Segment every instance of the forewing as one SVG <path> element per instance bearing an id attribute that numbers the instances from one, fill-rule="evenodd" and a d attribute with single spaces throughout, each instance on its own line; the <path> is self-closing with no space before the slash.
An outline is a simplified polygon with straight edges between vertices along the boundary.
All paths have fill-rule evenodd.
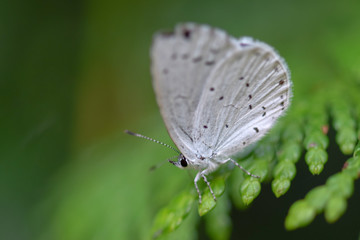
<path id="1" fill-rule="evenodd" d="M 208 92 L 202 95 L 195 116 L 193 132 L 195 148 L 204 153 L 215 153 L 220 156 L 230 156 L 240 151 L 245 147 L 263 137 L 266 133 L 289 106 L 291 95 L 291 84 L 289 72 L 285 63 L 275 51 L 269 46 L 263 43 L 253 41 L 248 38 L 239 39 L 238 49 L 233 54 L 217 65 L 205 85 L 203 90 Z"/>
<path id="2" fill-rule="evenodd" d="M 194 116 L 198 115 L 196 112 L 204 87 L 211 72 L 216 66 L 220 64 L 221 60 L 228 57 L 236 48 L 235 39 L 230 39 L 225 32 L 205 25 L 200 25 L 189 23 L 177 25 L 174 32 L 166 33 L 160 33 L 155 35 L 151 52 L 153 84 L 158 104 L 167 129 L 171 137 L 179 149 L 186 157 L 191 158 L 190 154 L 194 154 L 192 129 L 194 125 Z"/>

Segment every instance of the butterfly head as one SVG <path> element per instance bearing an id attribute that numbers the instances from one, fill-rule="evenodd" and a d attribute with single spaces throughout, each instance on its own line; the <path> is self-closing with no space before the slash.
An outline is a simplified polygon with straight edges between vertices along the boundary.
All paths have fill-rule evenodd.
<path id="1" fill-rule="evenodd" d="M 187 160 L 185 156 L 182 154 L 180 154 L 177 161 L 173 161 L 169 160 L 169 162 L 173 164 L 179 168 L 185 168 L 189 166 L 189 160 Z"/>
<path id="2" fill-rule="evenodd" d="M 187 158 L 182 154 L 181 153 L 178 157 L 177 161 L 173 161 L 169 160 L 168 161 L 179 168 L 183 169 L 187 168 L 188 169 L 195 169 L 200 170 L 205 169 L 209 167 L 209 160 L 204 157 L 196 158 L 195 160 L 191 160 Z"/>
<path id="3" fill-rule="evenodd" d="M 189 162 L 187 158 L 182 154 L 180 154 L 177 161 L 173 161 L 169 160 L 169 162 L 176 166 L 180 168 L 187 168 L 189 166 Z"/>

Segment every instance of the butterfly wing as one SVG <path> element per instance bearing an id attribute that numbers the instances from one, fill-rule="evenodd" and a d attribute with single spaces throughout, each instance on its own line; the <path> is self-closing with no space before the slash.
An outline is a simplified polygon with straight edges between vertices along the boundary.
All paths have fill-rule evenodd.
<path id="1" fill-rule="evenodd" d="M 158 105 L 168 131 L 171 137 L 181 152 L 188 158 L 192 159 L 194 155 L 193 135 L 194 117 L 200 115 L 196 113 L 202 93 L 212 71 L 221 61 L 231 55 L 236 49 L 236 40 L 231 38 L 223 31 L 204 25 L 199 25 L 191 23 L 177 25 L 174 32 L 168 33 L 160 33 L 155 35 L 151 51 L 152 65 L 153 86 L 155 91 Z"/>
<path id="2" fill-rule="evenodd" d="M 263 137 L 288 107 L 290 103 L 291 93 L 291 84 L 289 71 L 285 63 L 277 53 L 269 46 L 260 42 L 256 42 L 249 38 L 244 38 L 239 40 L 236 51 L 215 67 L 211 73 L 208 80 L 204 84 L 204 89 L 208 93 L 202 94 L 195 115 L 194 126 L 193 128 L 194 148 L 205 154 L 215 153 L 220 156 L 228 157 L 240 151 L 245 147 Z"/>

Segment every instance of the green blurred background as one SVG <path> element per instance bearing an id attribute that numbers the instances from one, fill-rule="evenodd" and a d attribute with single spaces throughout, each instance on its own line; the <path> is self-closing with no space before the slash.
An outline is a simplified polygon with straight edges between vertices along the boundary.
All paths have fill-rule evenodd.
<path id="1" fill-rule="evenodd" d="M 222 28 L 235 37 L 248 35 L 273 45 L 286 60 L 291 70 L 294 84 L 294 102 L 298 102 L 328 82 L 349 73 L 343 69 L 352 69 L 351 76 L 360 76 L 360 32 L 360 4 L 356 1 L 285 1 L 213 1 L 161 1 L 26 1 L 2 1 L 0 12 L 0 239 L 147 239 L 154 216 L 177 192 L 192 184 L 192 177 L 167 163 L 155 172 L 148 172 L 149 167 L 175 154 L 162 147 L 123 134 L 123 129 L 130 129 L 171 144 L 157 108 L 151 84 L 149 50 L 153 33 L 160 29 L 171 29 L 177 22 L 194 21 Z M 247 212 L 232 211 L 233 223 L 233 239 L 261 239 L 265 236 L 299 239 L 305 237 L 326 236 L 330 239 L 345 232 L 354 239 L 359 233 L 359 207 L 354 210 L 350 201 L 348 213 L 337 223 L 328 226 L 320 216 L 310 227 L 289 233 L 284 230 L 283 223 L 289 206 L 314 186 L 324 182 L 325 177 L 314 178 L 307 171 L 304 163 L 299 163 L 299 173 L 289 194 L 276 201 L 268 185 Z M 180 229 L 169 238 L 207 238 L 200 222 L 198 235 Z M 330 157 L 328 173 L 341 166 L 342 162 L 332 165 Z M 342 155 L 335 149 L 332 156 Z"/>

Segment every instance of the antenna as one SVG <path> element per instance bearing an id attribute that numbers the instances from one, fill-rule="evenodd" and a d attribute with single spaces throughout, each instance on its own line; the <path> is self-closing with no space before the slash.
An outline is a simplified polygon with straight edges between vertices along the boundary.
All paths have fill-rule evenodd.
<path id="1" fill-rule="evenodd" d="M 143 138 L 147 140 L 151 141 L 164 146 L 171 149 L 180 154 L 181 154 L 178 150 L 173 147 L 169 145 L 159 141 L 143 135 L 129 131 L 130 130 L 125 130 L 124 132 L 128 134 L 136 137 Z"/>
<path id="2" fill-rule="evenodd" d="M 150 167 L 149 170 L 149 171 L 153 171 L 157 169 L 161 166 L 166 163 L 170 160 L 178 157 L 179 156 L 174 156 L 170 158 L 165 160 L 166 161 L 163 161 L 157 164 Z"/>

